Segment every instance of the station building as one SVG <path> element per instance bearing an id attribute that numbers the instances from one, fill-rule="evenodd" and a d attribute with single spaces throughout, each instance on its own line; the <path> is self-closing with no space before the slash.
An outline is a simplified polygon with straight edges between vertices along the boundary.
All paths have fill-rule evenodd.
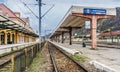
<path id="1" fill-rule="evenodd" d="M 21 18 L 20 13 L 18 12 L 14 12 L 6 6 L 4 4 L 0 4 L 0 45 L 12 44 L 21 43 L 32 42 L 36 41 L 36 37 L 38 37 L 37 32 L 30 27 L 30 23 L 29 18 Z"/>

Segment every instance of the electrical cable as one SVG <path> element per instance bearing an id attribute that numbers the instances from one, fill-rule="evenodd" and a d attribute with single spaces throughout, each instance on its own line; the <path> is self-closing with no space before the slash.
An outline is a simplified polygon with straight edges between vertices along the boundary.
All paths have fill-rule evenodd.
<path id="1" fill-rule="evenodd" d="M 40 18 L 28 7 L 26 3 L 25 3 L 20 0 L 21 3 L 29 9 L 34 16 L 38 19 Z"/>
<path id="2" fill-rule="evenodd" d="M 54 3 L 51 8 L 46 11 L 41 17 L 41 20 L 53 7 L 54 7 Z"/>

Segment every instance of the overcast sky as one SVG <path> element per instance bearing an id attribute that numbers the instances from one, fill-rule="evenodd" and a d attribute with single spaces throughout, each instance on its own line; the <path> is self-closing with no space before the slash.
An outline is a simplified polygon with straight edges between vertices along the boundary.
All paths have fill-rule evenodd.
<path id="1" fill-rule="evenodd" d="M 72 5 L 83 6 L 98 7 L 103 7 L 108 8 L 112 7 L 112 8 L 116 7 L 120 7 L 120 0 L 42 0 L 42 3 L 44 3 L 47 5 L 42 5 L 42 16 L 53 4 L 55 5 L 42 19 L 42 35 L 46 34 L 45 33 L 45 30 L 54 30 L 61 20 L 70 7 Z M 38 30 L 39 24 L 38 19 L 23 5 L 20 1 L 20 0 L 0 0 L 0 2 L 5 4 L 12 10 L 16 12 L 21 12 L 21 16 L 24 17 L 29 17 L 31 22 L 30 23 L 32 24 L 30 24 L 33 29 Z M 35 4 L 39 3 L 35 0 L 21 0 L 22 1 L 27 4 L 29 5 L 27 5 L 38 17 L 38 5 L 32 5 Z"/>

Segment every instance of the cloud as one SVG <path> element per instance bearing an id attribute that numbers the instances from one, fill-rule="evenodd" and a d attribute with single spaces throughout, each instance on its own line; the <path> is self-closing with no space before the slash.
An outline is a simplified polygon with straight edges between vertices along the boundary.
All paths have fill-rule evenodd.
<path id="1" fill-rule="evenodd" d="M 44 24 L 48 24 L 44 26 L 46 27 L 43 27 L 47 29 L 48 28 L 55 29 L 56 27 L 59 23 L 67 11 L 71 5 L 85 6 L 98 7 L 107 7 L 105 8 L 110 7 L 115 7 L 120 4 L 115 5 L 117 4 L 116 3 L 112 1 L 104 0 L 88 0 L 90 1 L 86 0 L 68 0 L 70 1 L 66 0 L 51 0 L 53 1 L 49 0 L 43 0 L 43 3 L 50 4 L 55 4 L 55 7 L 51 10 L 53 11 L 51 11 L 43 18 L 42 22 L 44 22 Z M 46 7 L 44 7 L 43 12 L 47 9 L 45 8 L 47 8 L 49 7 L 44 8 Z"/>
<path id="2" fill-rule="evenodd" d="M 38 25 L 38 20 L 30 11 L 27 7 L 26 8 L 24 4 L 20 2 L 20 0 L 13 0 L 15 1 L 11 0 L 6 0 L 5 2 L 6 6 L 10 8 L 12 11 L 16 12 L 20 12 L 21 13 L 21 17 L 29 17 L 29 18 L 31 22 L 30 21 L 31 24 L 30 25 L 33 29 L 37 30 L 39 29 L 35 27 L 38 27 L 39 23 Z M 39 12 L 38 11 L 38 6 L 33 5 L 33 4 L 37 4 L 38 3 L 34 0 L 28 0 L 30 1 L 26 0 L 22 0 L 24 3 L 28 4 L 28 6 L 33 12 L 34 10 L 34 12 L 37 16 Z M 30 3 L 32 5 L 29 5 Z"/>
<path id="3" fill-rule="evenodd" d="M 52 29 L 52 30 L 56 28 L 56 27 L 64 16 L 67 11 L 71 5 L 85 6 L 96 7 L 118 7 L 120 6 L 120 2 L 117 2 L 120 0 L 42 0 L 42 3 L 44 3 L 47 5 L 42 5 L 42 15 L 54 4 L 56 5 L 43 17 L 42 22 L 42 35 L 46 34 L 44 33 L 46 29 Z M 5 0 L 6 2 L 5 4 L 11 9 L 14 11 L 17 11 L 21 12 L 22 17 L 29 17 L 31 22 L 29 23 L 31 23 L 31 27 L 37 30 L 38 30 L 39 24 L 39 20 L 24 6 L 20 1 L 20 0 Z M 35 14 L 38 15 L 39 13 L 38 9 L 38 5 L 28 5 L 31 10 L 32 8 L 32 12 L 33 10 Z M 37 4 L 39 3 L 35 0 L 21 0 L 24 2 L 27 4 Z"/>
<path id="4" fill-rule="evenodd" d="M 71 5 L 61 4 L 55 4 L 54 8 L 50 11 L 49 11 L 47 15 L 45 15 L 45 16 L 42 20 L 43 23 L 47 25 L 44 26 L 46 26 L 45 30 L 46 29 L 51 27 L 51 29 L 55 29 L 58 24 L 66 13 L 70 6 Z M 43 10 L 43 11 L 46 10 L 44 7 Z M 48 10 L 49 9 L 47 9 L 47 10 Z"/>
<path id="5" fill-rule="evenodd" d="M 114 2 L 120 2 L 120 0 L 111 0 Z"/>
<path id="6" fill-rule="evenodd" d="M 5 1 L 4 0 L 0 0 L 0 3 L 4 3 Z"/>

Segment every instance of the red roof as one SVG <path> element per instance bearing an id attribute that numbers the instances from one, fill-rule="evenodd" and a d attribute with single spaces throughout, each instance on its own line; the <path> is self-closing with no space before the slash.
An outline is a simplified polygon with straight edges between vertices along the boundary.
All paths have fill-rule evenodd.
<path id="1" fill-rule="evenodd" d="M 0 4 L 0 9 L 2 9 L 2 12 L 1 12 L 3 16 L 7 14 L 8 14 L 8 17 L 17 17 L 12 10 L 11 10 L 6 6 L 4 4 Z"/>
<path id="2" fill-rule="evenodd" d="M 114 32 L 112 32 L 102 33 L 98 36 L 113 36 L 120 35 L 120 31 L 116 31 Z"/>
<path id="3" fill-rule="evenodd" d="M 13 12 L 16 14 L 20 14 L 20 12 Z"/>
<path id="4" fill-rule="evenodd" d="M 1 13 L 4 17 L 7 13 L 8 15 L 8 17 L 12 19 L 16 18 L 18 20 L 21 22 L 25 22 L 24 21 L 15 15 L 15 13 L 20 14 L 20 12 L 14 12 L 8 8 L 8 7 L 3 4 L 0 4 L 0 9 L 2 9 L 2 13 Z"/>
<path id="5" fill-rule="evenodd" d="M 28 22 L 28 19 L 26 18 L 21 18 L 24 22 Z"/>
<path id="6" fill-rule="evenodd" d="M 20 18 L 16 16 L 16 14 L 20 14 L 20 12 L 14 12 L 6 6 L 4 4 L 0 4 L 1 13 L 3 16 L 7 16 L 5 15 L 8 14 L 8 17 L 12 19 L 14 19 L 14 18 L 20 21 L 20 22 L 24 22 L 25 23 L 29 22 L 28 18 Z"/>

